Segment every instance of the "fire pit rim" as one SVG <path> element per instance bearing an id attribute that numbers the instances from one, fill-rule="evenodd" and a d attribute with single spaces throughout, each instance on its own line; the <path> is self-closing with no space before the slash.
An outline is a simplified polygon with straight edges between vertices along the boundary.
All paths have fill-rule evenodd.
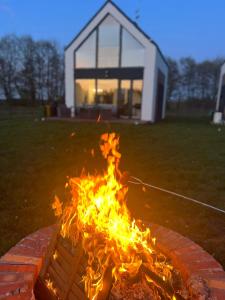
<path id="1" fill-rule="evenodd" d="M 0 278 L 1 283 L 0 292 L 0 300 L 3 297 L 18 296 L 18 299 L 35 299 L 33 292 L 34 287 L 45 258 L 47 248 L 50 242 L 56 227 L 54 225 L 40 229 L 25 237 L 0 258 Z M 225 273 L 221 265 L 209 254 L 198 245 L 189 239 L 174 231 L 159 225 L 149 223 L 152 233 L 157 238 L 157 248 L 170 259 L 175 268 L 179 270 L 185 283 L 193 276 L 201 276 L 207 282 L 212 298 L 220 300 L 225 299 Z"/>

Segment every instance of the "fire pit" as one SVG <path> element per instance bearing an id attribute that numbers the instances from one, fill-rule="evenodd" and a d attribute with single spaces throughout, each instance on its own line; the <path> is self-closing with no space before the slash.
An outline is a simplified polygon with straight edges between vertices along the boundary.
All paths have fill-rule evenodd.
<path id="1" fill-rule="evenodd" d="M 66 186 L 68 191 L 62 203 L 57 196 L 53 204 L 53 208 L 58 219 L 58 224 L 51 233 L 51 240 L 45 253 L 42 246 L 48 243 L 40 241 L 41 249 L 38 257 L 45 258 L 38 264 L 38 280 L 36 274 L 32 281 L 35 285 L 35 295 L 38 300 L 47 299 L 59 299 L 127 300 L 162 300 L 197 299 L 202 300 L 225 299 L 225 275 L 221 266 L 210 256 L 195 244 L 175 233 L 154 225 L 147 225 L 143 222 L 132 218 L 126 204 L 127 186 L 127 175 L 120 172 L 119 165 L 121 155 L 118 151 L 119 139 L 117 134 L 102 134 L 100 148 L 107 163 L 106 171 L 102 174 L 97 174 L 92 175 L 83 173 L 79 178 L 70 178 Z M 25 245 L 33 247 L 38 241 L 38 237 L 24 242 L 2 258 L 3 262 L 24 262 L 29 258 L 29 262 L 36 261 L 31 257 L 27 255 L 32 253 Z M 20 297 L 23 292 L 33 291 L 29 287 L 30 282 L 28 278 L 24 283 L 23 289 L 19 287 L 17 293 Z M 9 292 L 8 296 L 14 295 Z M 27 297 L 21 299 L 32 299 Z"/>
<path id="2" fill-rule="evenodd" d="M 88 258 L 85 254 L 81 243 L 79 243 L 74 247 L 68 239 L 63 239 L 59 232 L 52 240 L 48 250 L 42 270 L 36 285 L 36 293 L 37 299 L 87 299 L 85 292 L 85 287 L 82 278 L 88 265 Z M 143 269 L 138 276 L 132 278 L 132 281 L 127 281 L 125 276 L 125 284 L 118 284 L 113 286 L 111 271 L 111 269 L 106 270 L 104 277 L 103 289 L 96 299 L 109 299 L 113 300 L 122 299 L 175 299 L 175 289 L 182 291 L 187 295 L 188 293 L 184 288 L 181 277 L 178 272 L 173 274 L 174 278 L 174 286 L 170 285 L 146 267 Z M 149 275 L 149 283 L 142 279 L 143 274 Z M 177 294 L 176 299 L 186 299 L 181 295 Z"/>
<path id="3" fill-rule="evenodd" d="M 83 173 L 80 177 L 70 179 L 66 185 L 70 192 L 68 197 L 62 204 L 56 196 L 53 206 L 55 213 L 59 218 L 59 230 L 50 248 L 39 282 L 40 288 L 44 293 L 46 298 L 51 296 L 55 299 L 82 299 L 86 298 L 98 300 L 147 299 L 165 300 L 188 299 L 199 296 L 205 299 L 211 299 L 209 289 L 203 278 L 199 276 L 191 277 L 185 286 L 179 270 L 174 267 L 169 258 L 155 244 L 156 239 L 152 235 L 148 226 L 143 223 L 132 218 L 126 204 L 126 197 L 128 189 L 127 182 L 127 175 L 120 172 L 119 165 L 121 155 L 118 151 L 119 138 L 115 133 L 102 135 L 100 145 L 101 152 L 107 163 L 107 167 L 104 173 L 91 175 Z"/>
<path id="4" fill-rule="evenodd" d="M 46 268 L 45 262 L 49 260 L 50 256 L 48 251 L 54 254 L 54 250 L 56 239 L 56 226 L 42 229 L 26 237 L 15 246 L 8 251 L 0 260 L 0 276 L 1 280 L 0 289 L 0 299 L 7 299 L 40 300 L 55 299 L 50 289 L 50 297 L 46 298 L 46 286 L 40 278 Z M 195 295 L 189 299 L 208 299 L 200 296 L 205 287 L 198 283 L 198 279 L 202 278 L 207 285 L 209 297 L 215 300 L 225 300 L 225 273 L 219 263 L 211 256 L 195 243 L 175 232 L 163 227 L 151 223 L 152 232 L 158 241 L 157 245 L 160 250 L 164 252 L 171 261 L 171 263 L 180 273 L 184 283 Z M 81 298 L 77 297 L 74 299 L 85 299 L 83 285 L 78 279 L 79 288 L 83 293 Z M 35 297 L 33 291 L 33 290 L 35 290 Z M 64 266 L 67 268 L 68 264 Z"/>
<path id="5" fill-rule="evenodd" d="M 101 135 L 100 149 L 106 162 L 106 168 L 103 173 L 89 174 L 84 172 L 80 177 L 70 179 L 66 185 L 69 189 L 69 194 L 62 204 L 56 196 L 53 206 L 56 215 L 59 219 L 59 235 L 65 239 L 69 239 L 72 246 L 69 252 L 77 254 L 70 258 L 69 264 L 74 265 L 74 272 L 67 274 L 66 285 L 70 282 L 74 282 L 75 276 L 80 265 L 79 261 L 86 255 L 86 268 L 82 278 L 86 295 L 90 299 L 102 300 L 107 299 L 117 300 L 122 299 L 186 299 L 182 296 L 187 293 L 178 278 L 178 274 L 166 257 L 156 250 L 155 239 L 151 234 L 150 229 L 144 225 L 142 221 L 132 218 L 126 204 L 126 200 L 128 189 L 126 173 L 121 173 L 119 166 L 121 155 L 118 150 L 119 146 L 119 137 L 114 133 Z M 56 279 L 56 272 L 52 271 L 52 266 L 59 265 L 57 258 L 58 252 L 57 247 L 62 244 L 56 243 L 56 251 L 53 255 L 53 260 L 45 274 L 44 281 L 56 297 L 64 299 L 67 295 L 72 286 L 60 287 L 61 296 L 57 291 L 53 281 L 57 282 L 57 287 L 62 282 L 62 278 Z"/>

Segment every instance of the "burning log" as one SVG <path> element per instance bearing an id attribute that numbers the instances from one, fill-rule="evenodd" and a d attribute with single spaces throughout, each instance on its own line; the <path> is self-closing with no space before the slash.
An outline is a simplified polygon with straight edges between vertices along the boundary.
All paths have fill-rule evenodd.
<path id="1" fill-rule="evenodd" d="M 131 284 L 126 283 L 118 282 L 114 285 L 110 295 L 109 300 L 147 300 L 145 299 L 152 300 L 160 300 L 161 298 L 157 293 L 157 292 L 154 287 L 150 288 L 150 286 L 146 283 L 145 279 L 137 283 Z"/>
<path id="2" fill-rule="evenodd" d="M 60 219 L 60 236 L 69 239 L 73 245 L 81 244 L 83 252 L 87 258 L 86 272 L 82 277 L 87 298 L 91 300 L 120 299 L 180 299 L 175 294 L 172 284 L 172 266 L 157 253 L 155 246 L 155 239 L 151 237 L 150 229 L 131 218 L 130 213 L 126 204 L 126 199 L 128 188 L 125 183 L 127 175 L 122 175 L 119 169 L 119 164 L 121 155 L 118 151 L 119 141 L 119 137 L 115 133 L 102 135 L 100 147 L 103 156 L 106 160 L 107 164 L 107 169 L 103 174 L 93 175 L 83 173 L 79 178 L 71 178 L 66 186 L 70 186 L 71 194 L 70 199 L 63 205 L 57 197 L 53 205 L 53 207 L 57 215 Z M 79 261 L 81 256 L 73 261 L 75 270 L 69 280 L 70 288 L 74 280 Z M 69 290 L 66 286 L 63 291 L 59 292 L 63 295 L 62 299 L 68 296 Z"/>

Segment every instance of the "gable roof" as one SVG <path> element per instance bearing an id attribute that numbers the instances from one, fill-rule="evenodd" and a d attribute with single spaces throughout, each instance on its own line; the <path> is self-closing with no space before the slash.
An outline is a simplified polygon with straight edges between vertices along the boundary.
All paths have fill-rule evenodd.
<path id="1" fill-rule="evenodd" d="M 127 19 L 127 21 L 131 23 L 146 39 L 154 45 L 155 45 L 161 57 L 167 66 L 168 66 L 168 64 L 157 43 L 152 40 L 149 35 L 144 32 L 139 26 L 139 25 L 135 22 L 128 16 L 111 0 L 107 0 L 100 8 L 95 14 L 89 21 L 79 32 L 73 39 L 65 48 L 64 50 L 66 51 L 74 42 L 83 32 L 92 22 L 98 15 L 109 3 L 121 14 Z"/>

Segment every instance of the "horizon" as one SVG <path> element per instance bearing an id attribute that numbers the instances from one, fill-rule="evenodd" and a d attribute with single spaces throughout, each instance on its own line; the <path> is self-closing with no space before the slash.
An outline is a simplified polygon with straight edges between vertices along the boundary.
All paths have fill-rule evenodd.
<path id="1" fill-rule="evenodd" d="M 221 38 L 225 29 L 225 21 L 222 14 L 225 10 L 225 3 L 221 0 L 214 0 L 213 5 L 211 0 L 204 1 L 204 9 L 202 6 L 203 0 L 196 3 L 192 0 L 187 3 L 177 0 L 173 0 L 169 3 L 152 2 L 145 0 L 129 0 L 129 7 L 128 0 L 113 0 L 134 22 L 135 20 L 136 10 L 139 10 L 140 17 L 138 24 L 159 46 L 164 56 L 178 59 L 191 56 L 198 62 L 209 59 L 213 59 L 225 56 L 225 40 Z M 48 4 L 43 0 L 39 0 L 37 3 L 24 0 L 19 3 L 15 0 L 0 0 L 0 38 L 9 34 L 15 34 L 19 36 L 26 35 L 30 35 L 36 40 L 43 39 L 56 41 L 63 49 L 86 24 L 104 3 L 106 1 L 100 0 L 93 1 L 87 0 L 75 4 L 72 0 L 67 0 L 66 5 L 59 1 L 48 0 Z M 65 20 L 61 20 L 61 15 L 66 16 Z"/>

